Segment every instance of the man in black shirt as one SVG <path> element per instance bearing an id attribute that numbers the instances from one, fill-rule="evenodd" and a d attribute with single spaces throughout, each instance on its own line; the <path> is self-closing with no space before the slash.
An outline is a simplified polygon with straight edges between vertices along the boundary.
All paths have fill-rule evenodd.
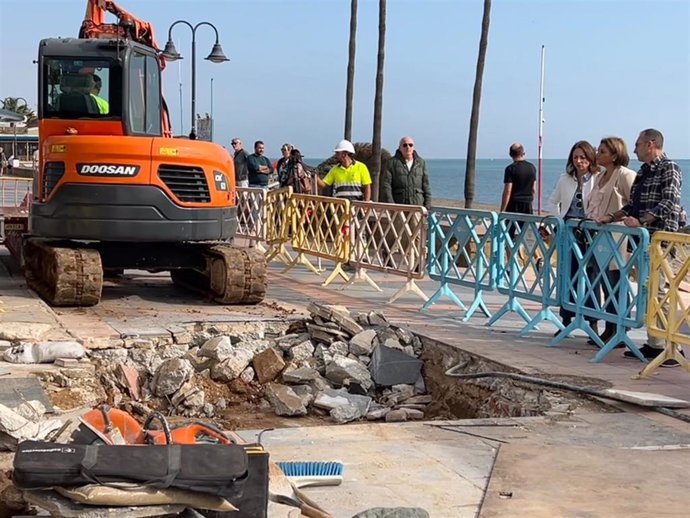
<path id="1" fill-rule="evenodd" d="M 515 143 L 510 146 L 509 153 L 514 162 L 506 167 L 504 175 L 504 188 L 500 211 L 524 214 L 532 214 L 533 210 L 532 206 L 535 190 L 536 174 L 536 170 L 533 164 L 525 160 L 525 153 L 524 148 L 520 143 Z"/>

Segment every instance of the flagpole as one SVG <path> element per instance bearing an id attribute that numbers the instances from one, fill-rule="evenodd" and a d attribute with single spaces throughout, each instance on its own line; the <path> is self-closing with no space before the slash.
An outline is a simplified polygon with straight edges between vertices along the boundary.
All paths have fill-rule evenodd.
<path id="1" fill-rule="evenodd" d="M 545 48 L 543 44 L 541 47 L 541 64 L 540 85 L 539 118 L 538 158 L 538 205 L 537 210 L 540 215 L 542 212 L 542 199 L 543 177 L 543 132 L 544 118 L 543 114 L 544 108 L 544 82 L 545 60 Z"/>

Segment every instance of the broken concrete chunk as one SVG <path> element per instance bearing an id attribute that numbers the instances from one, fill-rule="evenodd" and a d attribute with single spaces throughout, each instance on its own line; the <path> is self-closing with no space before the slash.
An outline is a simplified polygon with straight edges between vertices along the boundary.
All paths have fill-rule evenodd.
<path id="1" fill-rule="evenodd" d="M 24 322 L 3 322 L 0 328 L 0 339 L 9 341 L 30 340 L 39 340 L 53 327 L 49 324 Z"/>
<path id="2" fill-rule="evenodd" d="M 321 377 L 319 373 L 316 369 L 308 367 L 300 367 L 287 372 L 283 374 L 282 378 L 285 383 L 304 383 L 308 382 L 313 381 Z"/>
<path id="3" fill-rule="evenodd" d="M 404 404 L 409 405 L 423 405 L 430 404 L 433 399 L 431 395 L 417 395 L 404 400 Z"/>
<path id="4" fill-rule="evenodd" d="M 57 419 L 46 420 L 39 422 L 32 422 L 4 405 L 0 404 L 0 449 L 15 451 L 18 442 L 25 440 L 43 440 L 52 432 L 57 430 L 62 426 L 63 422 Z"/>
<path id="5" fill-rule="evenodd" d="M 343 405 L 354 405 L 358 407 L 361 415 L 366 415 L 372 402 L 372 398 L 367 396 L 353 394 L 349 393 L 344 389 L 335 389 L 328 387 L 317 393 L 313 405 L 318 408 L 329 410 L 329 411 Z"/>
<path id="6" fill-rule="evenodd" d="M 225 360 L 214 365 L 211 369 L 211 378 L 217 381 L 221 381 L 226 382 L 231 381 L 238 377 L 249 365 L 254 355 L 250 350 L 244 349 L 234 349 L 230 357 Z"/>
<path id="7" fill-rule="evenodd" d="M 314 347 L 310 340 L 305 341 L 292 347 L 288 353 L 290 358 L 297 361 L 306 360 L 313 357 L 314 351 Z"/>
<path id="8" fill-rule="evenodd" d="M 399 384 L 414 384 L 420 376 L 422 366 L 423 362 L 402 352 L 380 345 L 374 350 L 369 368 L 371 376 L 376 384 L 382 386 L 389 386 Z"/>
<path id="9" fill-rule="evenodd" d="M 245 369 L 242 372 L 239 377 L 244 383 L 250 383 L 254 380 L 255 376 L 255 370 L 250 366 Z"/>
<path id="10" fill-rule="evenodd" d="M 388 326 L 389 324 L 383 313 L 376 311 L 370 311 L 368 315 L 369 324 L 373 326 Z"/>
<path id="11" fill-rule="evenodd" d="M 374 340 L 376 337 L 376 331 L 373 329 L 367 329 L 353 336 L 349 343 L 350 352 L 356 355 L 371 355 L 375 345 Z"/>
<path id="12" fill-rule="evenodd" d="M 200 372 L 207 369 L 210 369 L 215 362 L 215 360 L 211 358 L 199 356 L 200 347 L 193 347 L 187 351 L 184 357 L 186 359 L 191 363 L 196 372 Z"/>
<path id="13" fill-rule="evenodd" d="M 132 367 L 120 364 L 115 367 L 115 377 L 120 385 L 134 400 L 141 400 L 141 395 L 139 377 L 139 372 Z"/>
<path id="14" fill-rule="evenodd" d="M 347 343 L 342 341 L 337 341 L 332 343 L 329 347 L 329 351 L 333 356 L 338 354 L 342 356 L 346 356 L 350 353 L 349 347 Z"/>
<path id="15" fill-rule="evenodd" d="M 404 345 L 412 345 L 414 337 L 413 333 L 407 329 L 401 328 L 396 328 L 395 331 L 400 341 Z"/>
<path id="16" fill-rule="evenodd" d="M 365 366 L 358 361 L 339 355 L 335 355 L 333 360 L 326 368 L 326 378 L 339 385 L 344 385 L 347 379 L 355 382 L 362 386 L 364 390 L 368 390 L 373 384 L 371 375 Z"/>
<path id="17" fill-rule="evenodd" d="M 169 396 L 175 393 L 191 376 L 193 372 L 193 367 L 189 361 L 181 358 L 173 358 L 163 362 L 157 370 L 151 383 L 153 393 L 160 397 Z"/>
<path id="18" fill-rule="evenodd" d="M 198 356 L 213 359 L 217 361 L 222 361 L 228 358 L 232 352 L 233 348 L 230 338 L 226 336 L 216 336 L 206 341 L 201 347 L 198 352 Z"/>
<path id="19" fill-rule="evenodd" d="M 252 363 L 259 383 L 263 384 L 274 380 L 285 367 L 285 362 L 280 352 L 273 348 L 269 348 L 253 357 Z"/>
<path id="20" fill-rule="evenodd" d="M 385 414 L 385 422 L 404 422 L 408 420 L 407 412 L 403 409 L 398 409 L 396 410 L 391 410 Z"/>
<path id="21" fill-rule="evenodd" d="M 357 406 L 350 404 L 345 404 L 347 405 L 342 405 L 335 408 L 330 411 L 330 415 L 333 420 L 337 423 L 342 424 L 353 421 L 362 417 L 360 410 Z"/>
<path id="22" fill-rule="evenodd" d="M 295 416 L 306 415 L 307 410 L 300 397 L 289 387 L 285 385 L 274 383 L 268 383 L 265 390 L 266 397 L 271 405 L 276 415 L 283 416 Z"/>

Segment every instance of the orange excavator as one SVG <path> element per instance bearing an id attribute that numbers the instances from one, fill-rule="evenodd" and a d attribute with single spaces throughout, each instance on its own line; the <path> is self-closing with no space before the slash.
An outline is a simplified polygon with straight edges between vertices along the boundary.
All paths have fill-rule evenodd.
<path id="1" fill-rule="evenodd" d="M 29 216 L 29 233 L 24 239 L 22 252 L 28 284 L 53 306 L 89 306 L 100 302 L 104 272 L 133 268 L 155 271 L 170 271 L 174 283 L 199 291 L 221 303 L 253 304 L 262 301 L 266 290 L 266 264 L 263 255 L 252 249 L 237 249 L 231 244 L 237 228 L 233 159 L 223 147 L 209 142 L 172 137 L 167 107 L 162 95 L 161 74 L 165 64 L 154 39 L 153 28 L 109 0 L 88 0 L 86 14 L 78 38 L 41 40 L 38 51 L 40 160 L 38 177 Z M 106 12 L 115 15 L 118 23 L 105 23 Z"/>

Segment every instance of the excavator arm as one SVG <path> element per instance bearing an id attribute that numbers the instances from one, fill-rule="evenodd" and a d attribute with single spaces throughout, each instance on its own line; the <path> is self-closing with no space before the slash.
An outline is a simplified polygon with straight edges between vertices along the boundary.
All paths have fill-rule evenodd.
<path id="1" fill-rule="evenodd" d="M 158 50 L 153 31 L 153 27 L 150 23 L 140 20 L 111 0 L 87 0 L 85 17 L 79 32 L 79 38 L 89 39 L 96 38 L 107 39 L 120 37 L 129 39 Z M 105 23 L 105 16 L 106 12 L 114 14 L 118 19 L 118 24 L 111 24 Z M 161 59 L 161 68 L 164 68 L 164 61 Z"/>

